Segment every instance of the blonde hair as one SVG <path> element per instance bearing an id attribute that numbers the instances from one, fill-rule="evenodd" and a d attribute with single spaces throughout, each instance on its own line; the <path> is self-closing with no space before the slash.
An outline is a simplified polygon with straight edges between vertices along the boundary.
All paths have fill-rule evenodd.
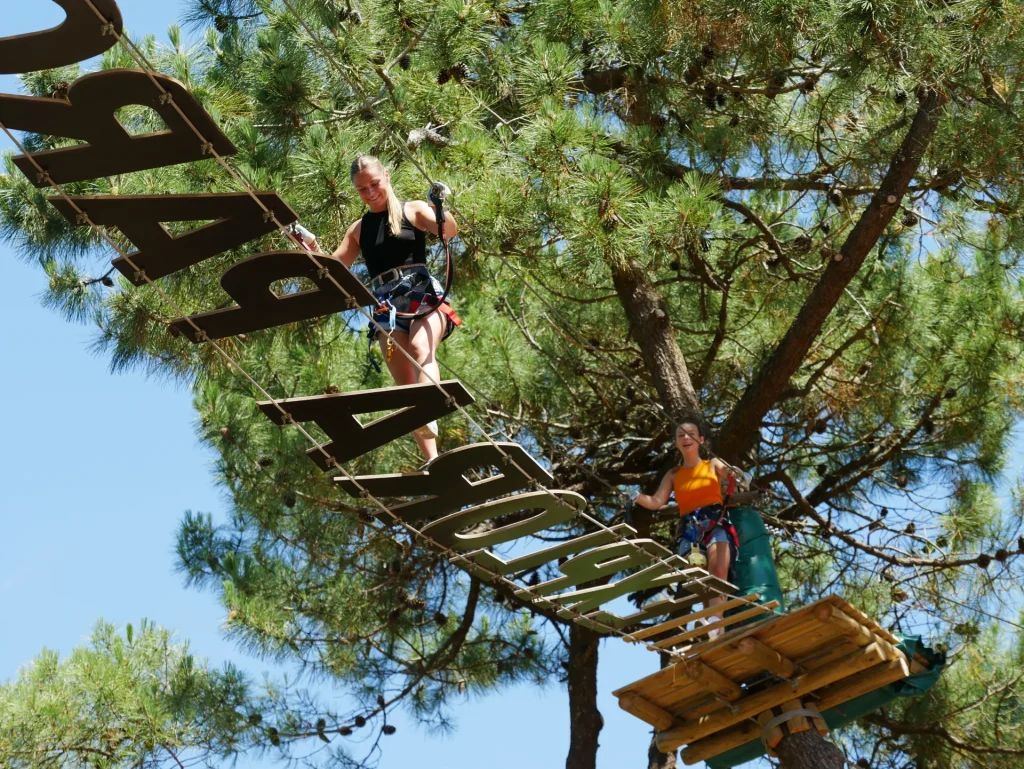
<path id="1" fill-rule="evenodd" d="M 389 181 L 388 190 L 387 208 L 390 234 L 396 236 L 400 235 L 403 216 L 403 206 Z M 358 173 L 365 171 L 383 173 L 387 170 L 378 158 L 372 155 L 361 155 L 354 160 L 351 166 L 350 179 L 354 178 Z"/>

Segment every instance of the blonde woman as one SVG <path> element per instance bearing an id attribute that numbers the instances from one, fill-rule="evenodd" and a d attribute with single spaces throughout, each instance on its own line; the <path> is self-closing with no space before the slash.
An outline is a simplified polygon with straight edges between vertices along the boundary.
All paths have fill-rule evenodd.
<path id="1" fill-rule="evenodd" d="M 340 246 L 333 254 L 349 267 L 361 253 L 371 277 L 370 288 L 380 302 L 368 331 L 371 342 L 377 339 L 395 384 L 404 385 L 441 380 L 436 355 L 439 345 L 462 322 L 447 302 L 439 302 L 445 290 L 430 274 L 426 265 L 426 232 L 439 234 L 436 212 L 426 200 L 403 201 L 394 193 L 389 171 L 376 157 L 365 155 L 356 159 L 351 165 L 351 182 L 369 210 L 349 227 Z M 414 436 L 427 461 L 437 457 L 437 422 L 431 423 L 415 431 Z M 445 212 L 443 227 L 446 239 L 454 237 L 458 230 L 452 214 Z M 413 364 L 407 356 L 388 349 L 389 341 L 409 353 L 422 370 Z M 396 313 L 424 313 L 414 317 L 396 317 Z M 420 310 L 424 305 L 437 311 Z"/>

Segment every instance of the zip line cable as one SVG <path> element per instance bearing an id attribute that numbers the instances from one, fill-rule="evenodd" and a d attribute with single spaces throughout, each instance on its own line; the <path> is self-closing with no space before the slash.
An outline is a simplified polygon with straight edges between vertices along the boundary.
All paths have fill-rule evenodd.
<path id="1" fill-rule="evenodd" d="M 89 224 L 135 271 L 136 276 L 155 288 L 161 297 L 192 326 L 199 341 L 209 342 L 229 366 L 234 366 L 281 413 L 282 423 L 295 425 L 303 435 L 325 458 L 326 466 L 338 468 L 359 491 L 359 496 L 371 500 L 387 515 L 422 540 L 454 559 L 463 559 L 465 554 L 453 551 L 404 521 L 360 484 L 309 432 L 292 418 L 290 413 L 201 328 L 100 228 L 71 199 L 6 127 L 0 122 L 0 127 L 29 159 L 37 170 L 37 178 L 53 187 L 76 212 L 78 222 Z M 171 106 L 202 143 L 204 154 L 209 154 L 250 196 L 263 209 L 265 221 L 273 221 L 281 231 L 292 237 L 270 209 L 264 205 L 247 180 L 222 156 L 188 117 L 155 76 L 156 70 L 136 44 L 117 31 L 90 0 L 84 0 L 101 22 L 104 34 L 111 34 L 143 70 L 160 93 L 160 102 Z M 572 507 L 526 472 L 424 368 L 411 354 L 399 345 L 399 349 L 413 365 L 484 437 L 503 458 L 503 463 L 516 468 L 528 481 L 528 487 L 547 493 L 560 507 Z M 628 544 L 652 563 L 661 564 L 672 572 L 677 570 L 678 565 L 667 561 L 662 555 L 655 556 L 583 510 L 576 511 L 573 507 L 572 512 L 619 542 Z M 318 270 L 318 276 L 329 281 L 347 298 L 350 306 L 356 302 L 317 258 L 326 254 L 315 254 L 307 250 L 306 254 Z M 704 585 L 704 579 L 717 579 L 709 574 L 692 580 L 706 590 L 727 598 L 735 597 L 712 584 Z M 522 587 L 501 575 L 481 569 L 514 588 L 537 598 L 532 589 Z M 364 307 L 356 308 L 371 324 L 390 337 L 390 331 L 383 328 Z M 631 641 L 637 642 L 631 635 L 593 620 L 587 620 Z M 742 601 L 767 613 L 771 612 L 743 596 Z M 561 609 L 572 616 L 586 619 L 583 615 L 566 607 Z M 649 649 L 663 651 L 649 644 L 643 644 Z M 299 17 L 300 23 L 309 31 L 304 21 Z M 288 0 L 284 3 L 295 13 Z"/>
<path id="2" fill-rule="evenodd" d="M 328 50 L 322 38 L 317 35 L 289 0 L 282 0 L 283 4 L 296 19 L 331 64 L 367 106 L 366 110 L 381 126 L 407 160 L 415 167 L 428 183 L 432 185 L 434 181 L 401 139 L 373 107 L 373 102 L 359 84 Z M 499 247 L 494 252 L 499 259 L 534 296 L 570 331 L 576 336 L 582 348 L 617 372 L 623 380 L 635 386 L 638 393 L 644 393 L 645 400 L 665 417 L 665 423 L 672 427 L 676 426 L 663 405 L 645 392 L 646 385 L 620 367 L 616 362 L 601 355 L 584 337 L 533 285 L 501 252 Z M 449 200 L 449 208 L 462 219 L 480 242 L 487 243 L 489 239 L 483 236 L 470 218 L 462 216 L 454 201 Z M 595 478 L 611 488 L 617 488 L 605 479 L 593 474 Z M 710 456 L 721 459 L 709 447 L 704 446 Z M 337 43 L 342 42 L 332 30 L 332 35 Z M 632 399 L 622 398 L 627 403 L 632 405 Z"/>
<path id="3" fill-rule="evenodd" d="M 322 39 L 314 32 L 301 14 L 299 14 L 290 0 L 282 0 L 282 2 L 342 77 L 367 105 L 366 109 L 380 124 L 402 153 L 420 173 L 429 184 L 433 185 L 434 181 L 393 130 L 373 108 L 371 101 L 355 79 L 349 77 L 346 70 L 334 57 L 327 48 Z M 564 321 L 557 311 L 501 253 L 499 248 L 497 252 L 499 258 L 534 295 L 538 297 L 551 312 Z M 527 475 L 498 445 L 491 437 L 468 413 L 464 408 L 458 406 L 459 411 L 466 417 L 503 456 L 506 461 L 511 461 L 525 476 Z M 602 521 L 596 519 L 584 511 L 580 511 L 578 515 L 620 541 L 632 542 L 615 532 Z M 410 354 L 405 353 L 407 357 L 421 373 L 433 382 L 433 378 L 414 360 Z M 661 404 L 647 396 L 648 400 L 664 414 L 668 423 L 673 422 Z M 614 362 L 610 362 L 610 366 L 617 369 L 627 380 L 639 385 L 642 391 L 643 385 L 634 381 L 627 373 L 618 368 Z M 486 242 L 485 238 L 480 237 L 480 233 L 468 218 L 465 218 L 469 228 L 480 238 L 481 242 Z M 582 341 L 582 337 L 572 324 L 566 322 L 566 327 L 571 329 Z M 541 486 L 539 487 L 555 498 L 561 506 L 565 504 L 547 489 Z M 450 207 L 454 213 L 460 214 L 454 203 L 450 203 Z M 731 597 L 733 595 L 716 589 L 721 596 Z M 761 606 L 754 601 L 744 600 L 752 606 Z M 609 487 L 614 488 L 607 480 L 599 479 Z M 595 357 L 607 363 L 603 358 L 594 351 Z M 658 561 L 667 566 L 664 560 L 659 557 Z M 383 329 L 370 318 L 379 330 Z M 335 33 L 335 41 L 341 43 Z M 583 345 L 586 350 L 590 345 Z"/>
<path id="4" fill-rule="evenodd" d="M 371 100 L 356 80 L 349 76 L 345 67 L 330 53 L 322 39 L 310 27 L 303 17 L 298 12 L 290 0 L 282 0 L 283 4 L 296 19 L 331 64 L 364 102 L 366 111 L 378 122 L 402 154 L 419 172 L 430 185 L 434 183 L 429 174 L 418 160 L 413 156 L 404 142 L 374 108 Z M 638 380 L 612 360 L 607 359 L 589 345 L 584 337 L 561 314 L 533 285 L 518 268 L 501 253 L 501 249 L 497 248 L 494 253 L 501 261 L 532 294 L 570 330 L 576 335 L 583 348 L 618 373 L 623 380 L 637 386 L 639 392 L 644 392 L 646 384 Z M 482 236 L 479 230 L 468 217 L 463 217 L 453 200 L 448 202 L 452 212 L 459 215 L 482 243 L 488 243 L 489 239 Z M 645 394 L 646 401 L 665 416 L 667 425 L 674 426 L 673 421 L 661 403 Z M 331 32 L 336 42 L 341 42 L 336 33 Z M 632 400 L 622 399 L 631 404 Z"/>
<path id="5" fill-rule="evenodd" d="M 276 218 L 271 210 L 262 203 L 251 186 L 212 145 L 192 122 L 154 76 L 155 68 L 134 41 L 117 32 L 90 0 L 85 0 L 98 18 L 105 22 L 105 28 L 113 35 L 129 54 L 147 73 L 150 79 L 161 93 L 161 100 L 167 100 L 202 142 L 204 147 L 232 176 L 239 184 L 243 185 L 251 197 L 264 208 L 264 215 L 268 221 L 272 219 L 280 229 L 287 231 Z M 395 345 L 417 371 L 445 396 L 447 402 L 455 407 L 503 458 L 504 464 L 512 466 L 522 474 L 531 488 L 544 492 L 560 507 L 571 507 L 549 489 L 531 477 L 527 471 L 519 465 L 461 405 L 456 402 L 410 353 L 399 345 Z M 348 78 L 340 64 L 332 57 L 289 0 L 283 0 L 284 4 L 324 52 L 326 56 L 364 100 L 370 113 L 382 124 L 388 133 L 398 144 L 409 159 L 431 185 L 434 183 L 425 170 L 411 155 L 391 129 L 380 117 L 373 108 L 371 100 L 367 99 L 358 86 Z M 661 556 L 656 557 L 584 510 L 573 510 L 573 513 L 605 533 L 616 541 L 630 545 L 637 552 L 671 570 L 678 568 Z M 328 280 L 352 303 L 352 298 L 316 257 L 312 252 L 305 250 L 306 254 L 317 267 L 319 276 Z M 367 310 L 361 307 L 355 308 L 380 332 L 384 332 L 389 340 L 394 329 L 384 329 Z M 704 587 L 724 598 L 734 598 L 735 596 L 712 585 L 703 585 L 701 578 L 696 581 Z M 521 274 L 502 257 L 503 263 L 509 266 L 532 293 L 543 299 Z M 742 598 L 743 602 L 754 608 L 762 607 L 757 602 Z M 201 341 L 207 335 L 197 328 L 197 336 Z M 444 240 L 443 231 L 439 223 L 439 237 Z M 327 461 L 328 466 L 338 466 L 337 462 Z M 664 412 L 664 407 L 652 400 L 654 404 Z M 557 311 L 544 301 L 552 312 Z M 458 213 L 453 204 L 452 211 Z M 673 553 L 670 558 L 677 557 Z"/>
<path id="6" fill-rule="evenodd" d="M 294 426 L 323 455 L 328 465 L 341 471 L 351 483 L 359 489 L 359 496 L 372 502 L 387 516 L 414 536 L 448 557 L 450 561 L 465 559 L 467 554 L 458 552 L 442 544 L 404 520 L 367 489 L 327 451 L 325 447 L 298 422 L 294 420 L 284 407 L 214 340 L 207 340 L 221 358 L 227 363 L 229 368 L 237 370 L 263 397 L 267 398 L 280 413 L 284 423 Z M 86 224 L 134 269 L 140 272 L 144 279 L 174 311 L 182 315 L 198 334 L 203 330 L 150 278 L 140 271 L 126 250 L 122 248 L 76 204 L 60 185 L 54 181 L 27 149 L 1 120 L 0 128 L 36 169 L 42 179 L 52 187 L 75 211 L 78 223 Z M 681 657 L 686 652 L 661 650 L 649 642 L 643 642 L 631 634 L 596 620 L 537 593 L 534 587 L 520 585 L 507 577 L 473 562 L 476 569 L 518 593 L 526 593 L 539 602 L 555 603 L 559 612 L 565 612 L 575 619 L 583 619 L 590 624 L 633 643 L 640 643 L 649 650 Z M 692 581 L 701 584 L 702 577 Z"/>

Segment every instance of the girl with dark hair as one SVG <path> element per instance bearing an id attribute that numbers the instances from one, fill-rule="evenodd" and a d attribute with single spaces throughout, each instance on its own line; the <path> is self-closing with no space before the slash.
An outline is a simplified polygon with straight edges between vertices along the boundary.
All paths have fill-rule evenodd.
<path id="1" fill-rule="evenodd" d="M 739 546 L 738 538 L 728 519 L 727 496 L 723 489 L 741 477 L 741 473 L 718 458 L 704 459 L 700 454 L 707 438 L 697 417 L 687 417 L 676 428 L 675 443 L 682 455 L 682 463 L 666 473 L 657 491 L 653 495 L 639 494 L 634 503 L 649 510 L 656 511 L 668 503 L 670 496 L 674 494 L 680 513 L 680 544 L 685 547 L 684 556 L 689 552 L 689 542 L 694 541 L 707 551 L 708 569 L 711 575 L 728 580 L 729 570 Z M 717 596 L 708 602 L 708 606 L 714 606 L 726 600 L 726 596 Z M 721 619 L 721 614 L 709 619 Z"/>
<path id="2" fill-rule="evenodd" d="M 369 211 L 349 227 L 340 246 L 333 254 L 349 267 L 361 253 L 371 276 L 370 286 L 380 303 L 368 332 L 371 342 L 377 339 L 395 383 L 404 385 L 441 380 L 436 357 L 438 346 L 462 322 L 446 301 L 441 302 L 445 290 L 427 269 L 425 232 L 439 234 L 437 214 L 427 201 L 401 201 L 391 186 L 390 172 L 376 157 L 365 155 L 357 158 L 351 165 L 351 181 Z M 437 457 L 437 425 L 435 421 L 416 430 L 413 435 L 427 461 Z M 458 230 L 452 214 L 445 212 L 443 224 L 445 239 L 454 237 Z M 422 369 L 417 368 L 404 354 L 393 355 L 392 343 L 409 353 Z M 435 311 L 422 312 L 420 306 L 433 307 Z"/>

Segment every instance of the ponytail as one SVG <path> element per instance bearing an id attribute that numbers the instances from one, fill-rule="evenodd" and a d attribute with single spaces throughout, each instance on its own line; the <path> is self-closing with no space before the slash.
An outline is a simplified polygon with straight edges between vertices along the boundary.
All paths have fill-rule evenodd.
<path id="1" fill-rule="evenodd" d="M 403 216 L 403 206 L 394 191 L 392 186 L 389 183 L 387 206 L 390 235 L 397 237 L 401 231 Z"/>

